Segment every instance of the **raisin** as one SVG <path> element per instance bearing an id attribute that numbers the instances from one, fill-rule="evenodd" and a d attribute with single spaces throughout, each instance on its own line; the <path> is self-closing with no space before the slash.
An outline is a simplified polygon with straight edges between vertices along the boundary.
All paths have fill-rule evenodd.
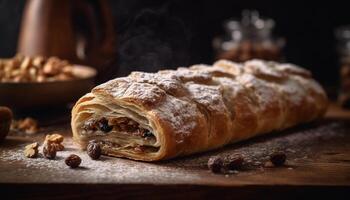
<path id="1" fill-rule="evenodd" d="M 224 165 L 226 169 L 231 170 L 237 170 L 242 168 L 243 166 L 244 159 L 241 155 L 235 154 L 237 155 L 232 155 L 225 158 Z"/>
<path id="2" fill-rule="evenodd" d="M 213 172 L 215 173 L 219 173 L 221 170 L 223 166 L 223 161 L 221 157 L 217 156 L 214 156 L 209 159 L 207 164 L 209 169 Z"/>
<path id="3" fill-rule="evenodd" d="M 95 142 L 89 142 L 88 146 L 87 147 L 87 153 L 90 157 L 91 159 L 96 160 L 100 158 L 101 154 L 101 148 L 99 144 Z"/>
<path id="4" fill-rule="evenodd" d="M 108 121 L 107 119 L 103 117 L 104 118 L 102 118 L 98 121 L 98 125 L 100 130 L 106 133 L 112 130 L 113 128 L 113 126 L 109 126 Z"/>
<path id="5" fill-rule="evenodd" d="M 72 154 L 66 158 L 65 161 L 66 165 L 67 165 L 72 168 L 76 168 L 80 165 L 81 161 L 81 158 L 78 156 L 74 154 Z"/>
<path id="6" fill-rule="evenodd" d="M 48 159 L 54 159 L 56 156 L 56 148 L 55 146 L 50 144 L 51 143 L 47 143 L 43 148 L 43 152 L 44 156 Z"/>
<path id="7" fill-rule="evenodd" d="M 91 120 L 86 121 L 82 127 L 85 131 L 90 131 L 88 130 L 96 131 L 97 129 L 97 122 L 95 120 L 89 119 Z"/>
<path id="8" fill-rule="evenodd" d="M 284 165 L 284 164 L 286 160 L 286 154 L 285 154 L 282 152 L 276 152 L 274 153 L 270 156 L 270 160 L 273 164 L 275 166 L 280 166 Z"/>
<path id="9" fill-rule="evenodd" d="M 142 136 L 143 138 L 150 137 L 154 136 L 153 133 L 148 130 L 145 130 L 147 131 L 143 132 Z"/>

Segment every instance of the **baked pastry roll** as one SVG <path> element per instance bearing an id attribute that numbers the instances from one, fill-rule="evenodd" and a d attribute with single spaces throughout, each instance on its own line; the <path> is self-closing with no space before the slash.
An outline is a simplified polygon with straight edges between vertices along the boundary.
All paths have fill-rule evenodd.
<path id="1" fill-rule="evenodd" d="M 254 60 L 243 63 L 235 63 L 221 59 L 212 65 L 195 65 L 188 68 L 179 68 L 175 70 L 165 70 L 155 73 L 133 72 L 129 76 L 114 79 L 98 86 L 79 100 L 73 108 L 71 124 L 74 139 L 83 149 L 91 139 L 100 144 L 103 154 L 119 157 L 125 157 L 136 160 L 151 161 L 162 160 L 209 150 L 221 147 L 227 144 L 246 139 L 262 134 L 283 129 L 320 118 L 325 112 L 327 107 L 327 98 L 323 89 L 311 76 L 310 72 L 294 65 Z"/>

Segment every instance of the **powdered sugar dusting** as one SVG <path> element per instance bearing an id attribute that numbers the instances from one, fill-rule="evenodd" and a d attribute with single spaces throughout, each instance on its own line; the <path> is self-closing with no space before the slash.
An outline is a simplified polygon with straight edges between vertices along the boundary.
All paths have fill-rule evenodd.
<path id="1" fill-rule="evenodd" d="M 284 94 L 288 96 L 288 101 L 295 105 L 300 105 L 305 97 L 306 90 L 305 92 L 305 90 L 298 82 L 290 80 L 286 80 L 284 84 L 279 87 L 278 87 Z"/>
<path id="2" fill-rule="evenodd" d="M 297 76 L 294 76 L 293 78 L 298 81 L 300 81 L 300 82 L 303 86 L 304 87 L 308 89 L 309 90 L 321 95 L 325 95 L 325 93 L 323 89 L 316 81 L 312 80 L 307 80 Z"/>
<path id="3" fill-rule="evenodd" d="M 222 95 L 220 91 L 220 86 L 210 86 L 198 84 L 191 83 L 187 83 L 186 86 L 189 91 L 190 91 L 191 97 L 193 100 L 200 104 L 204 106 L 209 110 L 218 113 L 227 111 L 224 103 Z"/>
<path id="4" fill-rule="evenodd" d="M 274 68 L 274 62 L 268 63 L 261 60 L 252 60 L 250 61 L 245 62 L 244 66 L 244 70 L 248 73 L 259 75 L 265 75 L 277 78 L 284 78 L 283 74 L 279 71 Z"/>
<path id="5" fill-rule="evenodd" d="M 168 93 L 173 94 L 175 95 L 180 94 L 183 92 L 183 88 L 181 82 L 176 78 L 178 77 L 173 76 L 170 74 L 165 74 L 161 75 L 157 73 L 136 72 L 135 72 L 133 72 L 128 76 L 134 80 L 132 81 L 143 83 L 148 83 L 157 85 L 160 88 Z"/>
<path id="6" fill-rule="evenodd" d="M 145 163 L 123 159 L 103 156 L 98 160 L 93 160 L 83 151 L 77 149 L 70 139 L 64 143 L 66 150 L 57 152 L 56 160 L 48 160 L 41 155 L 37 158 L 26 158 L 23 154 L 23 145 L 18 145 L 6 150 L 2 150 L 0 154 L 0 161 L 9 165 L 14 164 L 23 167 L 18 167 L 15 172 L 20 182 L 24 181 L 35 182 L 100 182 L 108 183 L 109 182 L 126 182 L 139 183 L 147 180 L 147 182 L 162 181 L 160 180 L 155 180 L 156 176 L 151 175 L 160 173 L 164 175 L 164 181 L 177 177 L 181 177 L 185 181 L 193 177 L 193 173 L 191 177 L 187 175 L 188 173 L 183 170 L 173 171 L 170 167 L 164 166 L 162 167 L 155 164 Z M 76 154 L 81 157 L 82 162 L 79 168 L 75 169 L 70 169 L 63 160 L 71 154 Z M 38 173 L 42 173 L 46 176 L 39 176 Z"/>
<path id="7" fill-rule="evenodd" d="M 238 77 L 237 79 L 240 83 L 246 87 L 254 89 L 254 93 L 258 99 L 260 103 L 259 104 L 261 108 L 263 110 L 270 106 L 277 101 L 278 101 L 279 95 L 275 95 L 279 93 L 273 87 L 269 85 L 269 82 L 259 79 L 254 76 L 250 74 L 242 74 L 244 75 Z"/>
<path id="8" fill-rule="evenodd" d="M 171 126 L 172 126 L 173 130 L 176 134 L 174 136 L 177 143 L 182 143 L 185 138 L 190 136 L 191 132 L 193 131 L 197 124 L 197 117 L 198 111 L 195 105 L 168 95 L 168 99 L 158 106 L 157 110 L 153 111 L 163 120 L 168 121 Z"/>

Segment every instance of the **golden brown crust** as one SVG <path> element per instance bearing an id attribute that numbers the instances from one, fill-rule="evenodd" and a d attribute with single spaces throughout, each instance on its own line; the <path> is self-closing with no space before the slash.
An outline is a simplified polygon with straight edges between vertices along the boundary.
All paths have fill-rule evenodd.
<path id="1" fill-rule="evenodd" d="M 220 60 L 211 66 L 205 65 L 195 65 L 188 68 L 180 68 L 176 70 L 165 70 L 154 73 L 133 72 L 128 77 L 118 78 L 98 86 L 78 101 L 72 111 L 72 127 L 74 138 L 84 149 L 87 139 L 81 133 L 79 127 L 83 121 L 91 117 L 98 110 L 104 113 L 129 112 L 136 113 L 137 118 L 144 118 L 150 123 L 160 145 L 157 152 L 139 154 L 131 151 L 123 151 L 107 149 L 109 155 L 147 161 L 161 160 L 208 150 L 220 147 L 226 144 L 245 139 L 261 134 L 290 127 L 300 123 L 307 122 L 321 117 L 325 112 L 327 105 L 327 97 L 321 86 L 311 78 L 311 74 L 306 70 L 290 64 L 283 64 L 254 60 L 239 64 L 224 60 Z"/>

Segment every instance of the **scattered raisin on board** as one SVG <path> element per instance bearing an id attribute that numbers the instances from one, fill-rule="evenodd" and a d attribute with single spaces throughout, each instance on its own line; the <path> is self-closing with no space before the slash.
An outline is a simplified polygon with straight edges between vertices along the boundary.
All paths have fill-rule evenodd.
<path id="1" fill-rule="evenodd" d="M 90 141 L 87 147 L 87 153 L 90 157 L 91 159 L 96 160 L 100 158 L 101 154 L 101 148 L 99 144 L 97 142 L 93 141 L 91 143 Z"/>
<path id="2" fill-rule="evenodd" d="M 240 154 L 236 154 L 228 156 L 224 159 L 224 167 L 229 170 L 238 170 L 242 168 L 243 166 L 244 160 L 243 156 L 239 155 Z"/>
<path id="3" fill-rule="evenodd" d="M 56 156 L 56 150 L 55 146 L 48 143 L 46 143 L 43 148 L 43 155 L 48 159 L 54 159 Z"/>
<path id="4" fill-rule="evenodd" d="M 222 167 L 223 167 L 223 163 L 224 163 L 222 158 L 218 156 L 212 156 L 214 157 L 210 157 L 207 164 L 209 169 L 213 172 L 215 173 L 219 173 L 220 172 Z"/>
<path id="5" fill-rule="evenodd" d="M 286 154 L 282 152 L 276 152 L 270 155 L 270 160 L 273 164 L 275 166 L 280 166 L 284 165 L 284 164 L 286 160 Z"/>
<path id="6" fill-rule="evenodd" d="M 81 161 L 81 158 L 78 156 L 74 154 L 72 154 L 65 159 L 65 164 L 69 166 L 71 168 L 76 168 L 80 165 Z"/>

